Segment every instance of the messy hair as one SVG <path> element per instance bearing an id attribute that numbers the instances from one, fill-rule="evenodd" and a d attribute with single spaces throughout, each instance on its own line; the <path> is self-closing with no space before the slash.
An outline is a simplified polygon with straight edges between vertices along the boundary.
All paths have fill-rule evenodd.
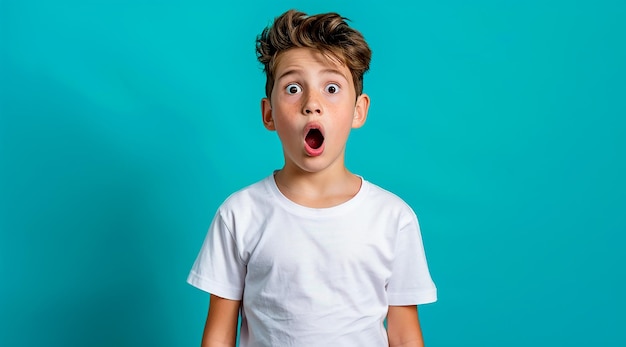
<path id="1" fill-rule="evenodd" d="M 311 48 L 319 51 L 328 58 L 339 62 L 347 66 L 351 73 L 357 97 L 363 93 L 363 75 L 368 70 L 371 57 L 371 51 L 362 34 L 358 31 L 348 26 L 347 19 L 336 13 L 327 13 L 310 16 L 295 10 L 289 10 L 275 19 L 272 25 L 265 28 L 256 40 L 256 52 L 258 60 L 264 65 L 264 71 L 266 75 L 266 97 L 270 97 L 275 81 L 275 73 L 277 58 L 280 54 L 292 48 Z"/>

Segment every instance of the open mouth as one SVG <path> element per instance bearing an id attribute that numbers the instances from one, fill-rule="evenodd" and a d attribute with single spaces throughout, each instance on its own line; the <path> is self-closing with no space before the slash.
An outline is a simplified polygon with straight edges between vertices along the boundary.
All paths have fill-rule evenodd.
<path id="1" fill-rule="evenodd" d="M 321 126 L 316 124 L 310 124 L 305 128 L 304 145 L 304 149 L 308 156 L 314 157 L 319 156 L 323 153 L 324 149 L 324 138 L 323 131 Z"/>
<path id="2" fill-rule="evenodd" d="M 322 133 L 319 129 L 313 128 L 307 132 L 305 139 L 305 141 L 308 146 L 313 149 L 318 149 L 322 146 L 324 139 L 324 137 Z"/>

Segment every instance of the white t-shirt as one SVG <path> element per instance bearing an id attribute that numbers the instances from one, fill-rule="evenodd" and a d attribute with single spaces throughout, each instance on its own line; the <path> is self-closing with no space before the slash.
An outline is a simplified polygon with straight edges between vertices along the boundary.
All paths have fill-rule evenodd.
<path id="1" fill-rule="evenodd" d="M 389 305 L 415 305 L 437 301 L 436 288 L 429 274 L 417 218 L 411 208 L 397 196 L 363 179 L 359 192 L 349 201 L 330 208 L 309 208 L 296 204 L 281 194 L 272 175 L 233 194 L 220 206 L 188 278 L 191 285 L 220 297 L 242 301 L 240 347 L 265 346 L 290 346 L 377 347 L 388 346 L 387 335 L 383 324 Z"/>

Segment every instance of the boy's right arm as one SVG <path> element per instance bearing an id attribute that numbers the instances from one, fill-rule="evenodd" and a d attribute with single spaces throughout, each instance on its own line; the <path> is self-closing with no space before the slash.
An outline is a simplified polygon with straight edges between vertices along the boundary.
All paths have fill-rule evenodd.
<path id="1" fill-rule="evenodd" d="M 210 299 L 209 309 L 203 335 L 201 347 L 234 347 L 236 343 L 238 318 L 240 305 L 241 301 L 225 299 L 211 294 Z"/>

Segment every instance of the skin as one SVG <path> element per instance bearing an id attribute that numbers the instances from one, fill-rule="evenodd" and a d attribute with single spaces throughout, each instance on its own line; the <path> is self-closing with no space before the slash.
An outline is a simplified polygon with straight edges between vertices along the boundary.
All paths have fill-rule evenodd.
<path id="1" fill-rule="evenodd" d="M 389 341 L 389 345 L 393 347 L 423 347 L 424 345 L 423 337 L 419 321 L 417 308 L 414 304 L 410 306 L 389 306 L 387 317 L 387 329 Z"/>
<path id="2" fill-rule="evenodd" d="M 263 98 L 261 105 L 263 123 L 268 130 L 276 131 L 282 143 L 285 165 L 276 175 L 276 181 L 282 193 L 294 202 L 305 206 L 319 208 L 334 206 L 350 199 L 359 191 L 361 180 L 348 171 L 344 164 L 346 142 L 352 128 L 360 128 L 365 122 L 369 106 L 369 98 L 365 93 L 357 97 L 349 69 L 344 65 L 335 63 L 317 51 L 305 48 L 295 48 L 282 53 L 278 58 L 275 74 L 276 80 L 270 98 Z M 324 128 L 324 152 L 318 156 L 309 156 L 305 150 L 304 141 L 304 129 L 309 124 L 318 124 Z M 298 92 L 290 93 L 290 88 L 294 88 Z"/>
<path id="3" fill-rule="evenodd" d="M 278 187 L 287 198 L 301 205 L 314 208 L 332 207 L 347 201 L 356 195 L 360 188 L 361 179 L 348 171 L 344 163 L 346 143 L 351 129 L 362 127 L 367 117 L 370 101 L 366 94 L 356 95 L 351 74 L 347 66 L 331 60 L 315 50 L 304 48 L 294 48 L 280 54 L 276 66 L 276 79 L 270 98 L 261 99 L 262 122 L 268 130 L 277 132 L 282 144 L 285 163 L 283 168 L 276 173 L 275 178 Z M 212 295 L 202 342 L 202 347 L 235 346 L 240 301 L 229 300 Z M 387 317 L 388 334 L 390 346 L 418 347 L 424 345 L 416 306 L 389 306 Z M 305 128 L 313 123 L 324 130 L 324 152 L 316 156 L 309 155 L 305 149 Z"/>
<path id="4" fill-rule="evenodd" d="M 201 344 L 202 347 L 234 347 L 236 343 L 238 317 L 241 301 L 231 300 L 225 299 L 211 294 L 210 298 L 209 311 L 207 317 Z"/>

